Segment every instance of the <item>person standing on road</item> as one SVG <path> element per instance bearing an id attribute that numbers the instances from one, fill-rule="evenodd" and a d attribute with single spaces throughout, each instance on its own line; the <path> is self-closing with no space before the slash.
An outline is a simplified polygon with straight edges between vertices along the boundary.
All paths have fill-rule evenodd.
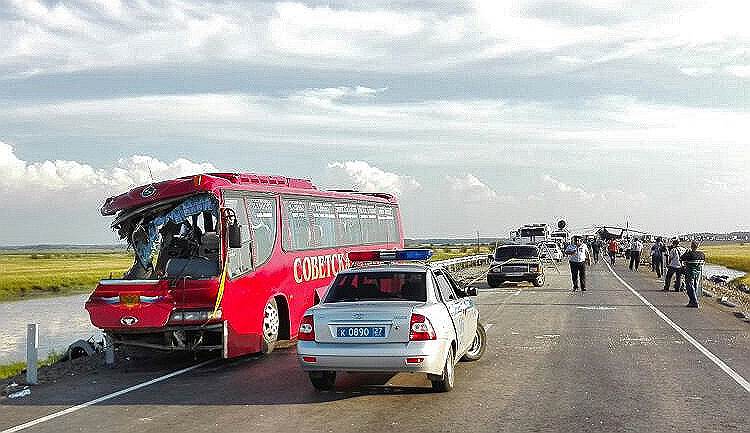
<path id="1" fill-rule="evenodd" d="M 699 289 L 700 285 L 700 280 L 703 264 L 705 261 L 705 257 L 704 253 L 698 250 L 698 242 L 692 241 L 690 250 L 684 253 L 679 259 L 685 264 L 684 270 L 685 269 L 684 275 L 687 294 L 689 298 L 689 302 L 686 307 L 699 308 L 699 299 L 700 293 Z"/>
<path id="2" fill-rule="evenodd" d="M 681 291 L 682 289 L 681 281 L 682 273 L 682 266 L 680 258 L 685 253 L 685 249 L 679 245 L 679 240 L 674 238 L 668 252 L 667 271 L 665 278 L 663 291 L 669 291 L 669 286 L 673 276 L 675 277 L 674 287 L 674 291 Z"/>
<path id="3" fill-rule="evenodd" d="M 664 271 L 663 255 L 665 247 L 660 236 L 656 241 L 656 242 L 651 248 L 651 261 L 653 270 L 657 273 L 657 278 L 661 278 Z"/>
<path id="4" fill-rule="evenodd" d="M 591 247 L 593 255 L 593 259 L 594 263 L 598 263 L 599 262 L 599 258 L 600 252 L 602 245 L 601 241 L 598 237 L 593 240 Z"/>
<path id="5" fill-rule="evenodd" d="M 565 252 L 569 258 L 573 287 L 572 291 L 576 291 L 580 286 L 581 292 L 586 291 L 586 264 L 591 265 L 591 259 L 587 245 L 583 241 L 580 236 L 573 236 L 573 243 L 567 246 Z"/>
<path id="6" fill-rule="evenodd" d="M 632 271 L 638 271 L 640 263 L 641 252 L 643 249 L 643 244 L 638 237 L 634 237 L 630 245 L 629 249 L 630 253 L 629 258 L 630 256 L 629 269 Z"/>
<path id="7" fill-rule="evenodd" d="M 610 260 L 611 265 L 614 266 L 615 264 L 615 259 L 617 254 L 619 250 L 619 245 L 616 239 L 612 239 L 609 241 L 608 248 L 608 252 Z"/>

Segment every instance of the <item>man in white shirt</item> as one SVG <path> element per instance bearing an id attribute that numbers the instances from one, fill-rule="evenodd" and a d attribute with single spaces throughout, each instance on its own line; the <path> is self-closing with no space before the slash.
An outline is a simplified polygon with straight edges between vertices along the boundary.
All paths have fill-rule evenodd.
<path id="1" fill-rule="evenodd" d="M 672 277 L 675 276 L 674 291 L 682 291 L 682 264 L 680 258 L 686 251 L 686 249 L 680 246 L 678 239 L 674 239 L 668 252 L 667 271 L 665 278 L 663 291 L 669 291 L 669 287 Z"/>
<path id="2" fill-rule="evenodd" d="M 643 244 L 639 238 L 635 237 L 630 245 L 630 256 L 629 269 L 632 271 L 638 271 L 638 269 L 640 262 L 641 253 L 643 249 Z"/>
<path id="3" fill-rule="evenodd" d="M 586 265 L 591 263 L 591 259 L 587 245 L 582 240 L 580 236 L 573 236 L 573 243 L 567 246 L 565 250 L 566 255 L 569 256 L 569 260 L 573 285 L 573 291 L 578 290 L 579 286 L 582 292 L 586 291 Z"/>

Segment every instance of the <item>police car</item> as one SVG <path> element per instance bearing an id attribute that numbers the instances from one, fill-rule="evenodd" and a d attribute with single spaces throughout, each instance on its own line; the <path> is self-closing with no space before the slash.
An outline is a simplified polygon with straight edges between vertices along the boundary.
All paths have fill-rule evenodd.
<path id="1" fill-rule="evenodd" d="M 303 370 L 307 371 L 313 386 L 320 391 L 334 388 L 337 372 L 374 372 L 397 373 L 402 372 L 426 374 L 434 390 L 444 392 L 453 389 L 455 380 L 454 367 L 458 361 L 474 361 L 480 359 L 485 349 L 485 331 L 479 320 L 479 312 L 471 297 L 477 295 L 476 287 L 460 287 L 445 269 L 425 262 L 432 256 L 432 250 L 354 251 L 348 255 L 353 267 L 338 274 L 321 303 L 307 310 L 301 322 L 298 336 L 297 353 Z"/>

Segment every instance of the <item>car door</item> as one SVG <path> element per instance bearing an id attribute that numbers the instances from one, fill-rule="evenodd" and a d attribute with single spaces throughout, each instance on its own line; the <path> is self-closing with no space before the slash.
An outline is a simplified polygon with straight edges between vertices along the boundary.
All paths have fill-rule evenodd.
<path id="1" fill-rule="evenodd" d="M 458 350 L 458 355 L 463 354 L 467 347 L 465 333 L 465 310 L 464 305 L 455 292 L 448 277 L 440 270 L 434 272 L 435 283 L 441 295 L 443 302 L 446 306 L 454 326 L 456 334 L 456 339 Z"/>
<path id="2" fill-rule="evenodd" d="M 460 302 L 461 308 L 464 313 L 464 342 L 466 349 L 470 346 L 475 336 L 479 312 L 472 298 L 465 295 L 464 291 L 449 272 L 445 271 L 444 272 Z"/>

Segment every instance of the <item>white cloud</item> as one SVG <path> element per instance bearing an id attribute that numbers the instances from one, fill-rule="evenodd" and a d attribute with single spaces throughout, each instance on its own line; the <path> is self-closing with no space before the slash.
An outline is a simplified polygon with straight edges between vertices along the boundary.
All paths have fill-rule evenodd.
<path id="1" fill-rule="evenodd" d="M 138 155 L 118 160 L 114 166 L 109 168 L 95 168 L 90 165 L 75 161 L 59 160 L 28 163 L 18 158 L 10 144 L 0 142 L 0 187 L 6 192 L 19 192 L 27 195 L 33 191 L 76 192 L 94 190 L 122 193 L 135 186 L 157 181 L 198 173 L 216 171 L 215 167 L 208 163 L 197 163 L 181 158 L 169 163 L 148 156 Z"/>
<path id="2" fill-rule="evenodd" d="M 0 217 L 0 244 L 73 243 L 80 244 L 102 242 L 110 234 L 109 242 L 117 242 L 116 238 L 108 227 L 109 219 L 100 217 L 98 209 L 107 197 L 125 192 L 134 186 L 149 183 L 152 178 L 157 181 L 208 171 L 217 171 L 213 165 L 206 163 L 194 163 L 183 158 L 168 163 L 148 156 L 137 155 L 116 161 L 111 167 L 97 168 L 89 164 L 67 160 L 50 160 L 39 162 L 27 162 L 17 157 L 12 146 L 0 141 L 0 190 L 4 203 L 4 209 Z"/>
<path id="3" fill-rule="evenodd" d="M 577 186 L 571 186 L 563 182 L 548 174 L 543 175 L 543 181 L 555 187 L 559 192 L 572 194 L 576 196 L 580 199 L 586 201 L 593 199 L 596 195 L 588 192 L 581 187 Z"/>
<path id="4" fill-rule="evenodd" d="M 473 174 L 469 173 L 462 176 L 445 175 L 446 184 L 454 199 L 464 203 L 481 203 L 488 204 L 488 202 L 506 202 L 513 199 L 509 196 L 501 196 L 493 189 L 484 183 Z"/>
<path id="5" fill-rule="evenodd" d="M 418 190 L 421 186 L 413 177 L 385 171 L 364 161 L 346 161 L 344 162 L 332 162 L 328 164 L 328 168 L 335 171 L 342 171 L 347 176 L 354 188 L 368 192 L 385 192 L 400 195 L 406 192 Z"/>
<path id="6" fill-rule="evenodd" d="M 406 2 L 346 2 L 321 6 L 303 2 L 217 2 L 193 0 L 174 0 L 123 2 L 116 0 L 67 0 L 50 4 L 40 0 L 11 0 L 0 22 L 0 38 L 7 48 L 0 52 L 0 74 L 9 77 L 23 77 L 29 74 L 162 64 L 211 64 L 228 61 L 252 64 L 403 72 L 436 70 L 479 61 L 513 59 L 518 61 L 511 69 L 526 74 L 565 70 L 621 59 L 635 59 L 642 63 L 669 64 L 679 68 L 686 64 L 698 64 L 705 72 L 741 61 L 750 46 L 750 33 L 744 19 L 750 8 L 745 1 L 647 1 L 624 5 L 620 2 L 592 2 L 576 0 L 499 2 L 495 0 L 477 0 L 456 4 L 434 1 L 411 5 Z M 699 71 L 689 67 L 682 69 L 687 74 Z"/>

